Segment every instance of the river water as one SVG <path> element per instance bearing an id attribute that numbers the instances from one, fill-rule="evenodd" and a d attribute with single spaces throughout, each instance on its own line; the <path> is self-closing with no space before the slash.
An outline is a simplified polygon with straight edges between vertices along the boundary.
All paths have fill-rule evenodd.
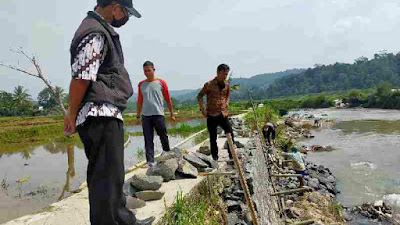
<path id="1" fill-rule="evenodd" d="M 51 143 L 39 146 L 30 146 L 26 142 L 26 148 L 20 151 L 0 155 L 0 224 L 9 220 L 38 211 L 52 203 L 56 202 L 61 193 L 66 181 L 66 173 L 68 169 L 67 154 L 67 147 L 62 143 Z M 132 136 L 129 144 L 125 150 L 125 168 L 128 168 L 144 160 L 144 140 L 143 136 Z M 70 190 L 76 190 L 86 180 L 86 172 L 87 160 L 85 156 L 83 148 L 79 146 L 74 146 L 74 159 L 76 173 L 76 177 L 71 180 Z M 178 127 L 183 123 L 192 126 L 196 126 L 205 123 L 205 119 L 195 119 L 173 124 L 168 124 L 168 128 Z M 170 147 L 174 146 L 187 137 L 177 135 L 169 135 Z M 142 131 L 141 125 L 136 125 L 132 126 L 125 126 L 125 130 L 133 132 Z M 157 153 L 162 151 L 161 144 L 158 136 L 155 136 L 154 142 Z M 181 147 L 190 147 L 195 145 L 195 141 L 191 141 Z M 27 182 L 21 184 L 16 182 L 19 179 L 27 179 Z"/>
<path id="2" fill-rule="evenodd" d="M 400 194 L 400 110 L 364 109 L 319 109 L 317 110 L 303 111 L 295 112 L 302 114 L 306 113 L 317 117 L 333 119 L 337 120 L 337 124 L 327 129 L 314 130 L 315 139 L 300 140 L 299 145 L 314 145 L 331 146 L 336 150 L 329 152 L 309 153 L 306 160 L 329 167 L 337 178 L 337 186 L 341 193 L 337 197 L 336 201 L 348 207 L 359 205 L 366 202 L 373 202 L 384 199 L 390 199 L 399 200 Z"/>

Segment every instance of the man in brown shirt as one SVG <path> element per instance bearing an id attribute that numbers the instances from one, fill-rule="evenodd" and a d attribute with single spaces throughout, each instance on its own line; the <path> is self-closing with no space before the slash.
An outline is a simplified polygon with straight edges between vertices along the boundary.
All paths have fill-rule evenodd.
<path id="1" fill-rule="evenodd" d="M 207 118 L 207 125 L 210 136 L 210 144 L 211 148 L 212 156 L 214 160 L 218 160 L 217 130 L 217 127 L 220 126 L 226 133 L 230 133 L 233 139 L 233 134 L 231 125 L 228 119 L 228 111 L 230 88 L 229 84 L 226 79 L 230 70 L 229 66 L 225 64 L 220 64 L 217 69 L 217 76 L 212 80 L 206 83 L 199 93 L 197 97 L 201 112 L 202 112 L 203 116 Z M 207 106 L 208 107 L 204 108 L 203 103 L 203 97 L 205 94 L 207 97 Z M 229 157 L 232 158 L 230 149 L 228 149 Z"/>

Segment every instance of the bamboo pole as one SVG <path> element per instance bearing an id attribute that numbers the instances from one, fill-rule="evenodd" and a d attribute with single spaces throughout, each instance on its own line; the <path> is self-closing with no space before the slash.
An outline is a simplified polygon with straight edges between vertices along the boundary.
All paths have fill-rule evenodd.
<path id="1" fill-rule="evenodd" d="M 249 191 L 247 184 L 247 183 L 243 174 L 243 170 L 240 162 L 236 153 L 236 149 L 234 147 L 231 134 L 229 133 L 228 132 L 227 137 L 228 142 L 234 161 L 234 162 L 239 174 L 240 182 L 245 194 L 245 198 L 249 207 L 253 222 L 254 225 L 259 225 L 258 220 L 251 197 Z"/>
<path id="2" fill-rule="evenodd" d="M 307 220 L 299 222 L 289 224 L 292 225 L 309 225 L 314 223 L 314 220 L 310 219 L 312 220 Z"/>
<path id="3" fill-rule="evenodd" d="M 271 176 L 276 177 L 300 177 L 303 175 L 299 174 L 271 174 Z"/>
<path id="4" fill-rule="evenodd" d="M 237 173 L 233 172 L 217 172 L 213 173 L 199 173 L 200 176 L 211 176 L 226 175 L 234 175 Z"/>
<path id="5" fill-rule="evenodd" d="M 281 195 L 285 195 L 301 192 L 309 191 L 312 189 L 308 188 L 299 188 L 297 189 L 287 190 L 279 192 L 273 193 L 270 195 L 274 196 Z"/>

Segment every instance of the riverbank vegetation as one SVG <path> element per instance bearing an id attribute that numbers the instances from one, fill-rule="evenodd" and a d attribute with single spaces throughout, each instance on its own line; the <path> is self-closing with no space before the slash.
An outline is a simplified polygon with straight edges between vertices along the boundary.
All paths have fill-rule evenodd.
<path id="1" fill-rule="evenodd" d="M 224 187 L 230 186 L 230 179 L 227 179 L 223 176 L 210 176 L 205 179 L 186 196 L 183 196 L 182 192 L 178 191 L 174 204 L 169 208 L 167 208 L 163 218 L 157 225 L 184 225 L 188 224 L 195 225 L 215 225 L 226 224 L 227 222 L 226 210 L 224 205 L 220 196 Z"/>

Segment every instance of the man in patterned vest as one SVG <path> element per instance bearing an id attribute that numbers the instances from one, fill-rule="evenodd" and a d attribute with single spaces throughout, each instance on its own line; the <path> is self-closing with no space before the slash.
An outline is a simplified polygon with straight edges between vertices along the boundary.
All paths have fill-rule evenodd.
<path id="1" fill-rule="evenodd" d="M 140 19 L 141 15 L 133 8 L 132 0 L 97 0 L 97 5 L 95 11 L 90 11 L 76 32 L 71 44 L 71 57 L 72 79 L 70 85 L 70 106 L 67 115 L 64 120 L 64 135 L 73 135 L 77 130 L 84 145 L 86 155 L 88 159 L 87 176 L 87 182 L 89 191 L 90 221 L 92 225 L 143 225 L 152 224 L 154 217 L 143 220 L 137 220 L 133 212 L 126 208 L 126 199 L 123 192 L 124 178 L 124 137 L 122 111 L 126 108 L 128 99 L 133 93 L 132 87 L 128 73 L 124 66 L 124 59 L 121 45 L 118 34 L 114 31 L 113 27 L 117 28 L 126 24 L 132 14 Z"/>

